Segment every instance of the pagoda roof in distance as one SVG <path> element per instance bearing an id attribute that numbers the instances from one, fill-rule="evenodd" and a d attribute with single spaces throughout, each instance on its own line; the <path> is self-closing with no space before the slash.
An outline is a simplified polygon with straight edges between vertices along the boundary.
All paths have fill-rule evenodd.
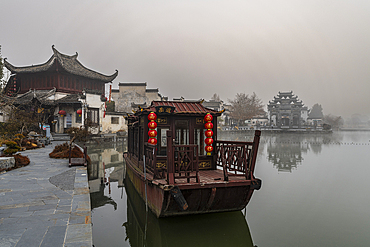
<path id="1" fill-rule="evenodd" d="M 114 74 L 110 75 L 105 75 L 87 68 L 80 63 L 77 59 L 78 54 L 76 51 L 76 54 L 71 56 L 60 53 L 53 45 L 52 48 L 53 54 L 48 61 L 42 64 L 22 67 L 17 67 L 11 64 L 4 58 L 4 64 L 8 70 L 9 70 L 13 73 L 32 73 L 43 72 L 49 70 L 53 66 L 55 62 L 58 62 L 63 69 L 72 74 L 92 79 L 97 80 L 103 81 L 105 83 L 113 81 L 118 75 L 118 69 Z"/>

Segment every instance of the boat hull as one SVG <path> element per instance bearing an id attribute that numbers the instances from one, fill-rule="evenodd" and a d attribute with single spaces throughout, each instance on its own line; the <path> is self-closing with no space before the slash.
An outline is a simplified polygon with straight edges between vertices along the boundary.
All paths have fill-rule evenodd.
<path id="1" fill-rule="evenodd" d="M 211 246 L 215 247 L 220 246 L 235 246 L 254 247 L 248 224 L 245 217 L 241 211 L 222 213 L 215 215 L 210 214 L 196 215 L 192 215 L 185 217 L 177 217 L 157 218 L 149 209 L 148 212 L 142 199 L 134 188 L 130 180 L 126 179 L 125 184 L 127 196 L 127 222 L 123 224 L 125 225 L 128 240 L 132 246 L 160 246 L 164 247 L 169 246 Z"/>
<path id="2" fill-rule="evenodd" d="M 131 181 L 135 189 L 154 214 L 158 217 L 164 217 L 181 215 L 198 214 L 218 212 L 235 211 L 242 210 L 249 202 L 253 193 L 254 189 L 249 180 L 243 180 L 236 183 L 230 182 L 218 183 L 211 183 L 183 184 L 185 185 L 177 184 L 176 186 L 166 185 L 158 183 L 154 180 L 145 179 L 145 176 L 129 158 L 126 158 L 126 178 Z M 176 187 L 181 192 L 182 200 L 180 200 L 174 196 L 173 189 Z"/>

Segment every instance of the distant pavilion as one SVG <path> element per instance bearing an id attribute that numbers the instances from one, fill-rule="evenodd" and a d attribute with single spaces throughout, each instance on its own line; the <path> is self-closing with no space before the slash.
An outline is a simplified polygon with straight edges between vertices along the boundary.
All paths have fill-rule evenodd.
<path id="1" fill-rule="evenodd" d="M 302 100 L 298 100 L 298 96 L 294 95 L 292 90 L 289 92 L 279 92 L 277 96 L 274 96 L 274 99 L 267 104 L 268 110 L 268 114 L 269 124 L 273 126 L 277 126 L 279 128 L 300 128 L 306 125 L 307 123 L 308 112 L 308 108 L 302 103 Z"/>

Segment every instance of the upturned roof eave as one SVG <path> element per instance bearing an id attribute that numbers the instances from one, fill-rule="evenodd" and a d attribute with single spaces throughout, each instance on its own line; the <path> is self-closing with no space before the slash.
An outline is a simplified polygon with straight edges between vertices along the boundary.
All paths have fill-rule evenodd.
<path id="1" fill-rule="evenodd" d="M 49 59 L 48 61 L 42 64 L 21 67 L 17 67 L 11 64 L 4 58 L 4 64 L 8 70 L 9 70 L 13 73 L 32 73 L 43 72 L 49 70 L 53 65 L 57 61 L 63 69 L 72 74 L 79 76 L 85 77 L 91 79 L 103 81 L 105 83 L 113 81 L 118 75 L 118 70 L 116 70 L 114 74 L 110 75 L 105 75 L 90 69 L 81 64 L 77 59 L 78 53 L 71 56 L 60 53 L 53 45 L 52 47 L 53 51 L 53 55 Z"/>

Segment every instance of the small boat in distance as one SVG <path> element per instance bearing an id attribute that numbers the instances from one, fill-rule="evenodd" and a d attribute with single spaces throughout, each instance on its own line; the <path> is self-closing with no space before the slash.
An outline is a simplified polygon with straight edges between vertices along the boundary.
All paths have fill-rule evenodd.
<path id="1" fill-rule="evenodd" d="M 143 108 L 127 118 L 128 124 L 128 150 L 124 155 L 126 162 L 126 179 L 130 180 L 137 191 L 146 204 L 157 217 L 163 217 L 181 215 L 242 210 L 248 204 L 254 191 L 261 188 L 261 180 L 254 177 L 254 172 L 261 131 L 256 130 L 253 142 L 225 141 L 217 140 L 217 118 L 222 113 L 204 107 L 200 102 L 153 101 L 148 108 Z"/>

